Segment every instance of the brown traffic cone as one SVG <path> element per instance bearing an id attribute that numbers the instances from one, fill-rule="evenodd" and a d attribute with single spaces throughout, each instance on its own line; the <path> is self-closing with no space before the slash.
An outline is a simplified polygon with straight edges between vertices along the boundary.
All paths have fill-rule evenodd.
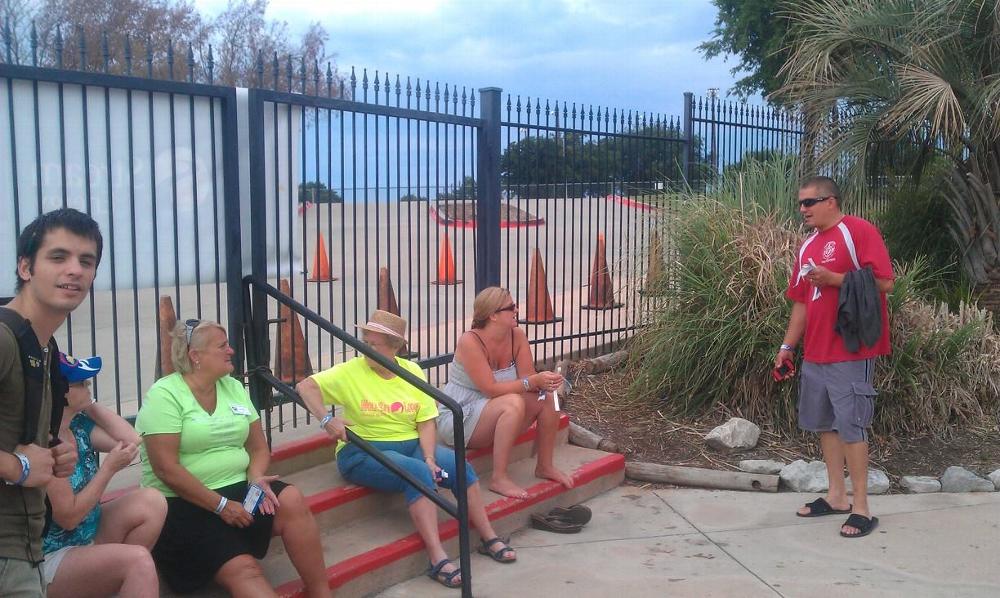
<path id="1" fill-rule="evenodd" d="M 310 282 L 325 282 L 334 281 L 338 278 L 332 276 L 324 237 L 320 231 L 316 244 L 313 263 L 311 271 L 311 275 L 307 280 Z"/>
<path id="2" fill-rule="evenodd" d="M 389 269 L 386 267 L 381 267 L 379 273 L 378 286 L 377 305 L 378 309 L 400 316 L 400 309 L 391 283 Z M 419 355 L 410 349 L 407 344 L 398 351 L 397 355 L 405 359 L 410 359 Z"/>
<path id="3" fill-rule="evenodd" d="M 647 295 L 662 295 L 666 290 L 667 279 L 665 259 L 664 258 L 664 247 L 657 232 L 654 228 L 650 233 L 650 237 L 648 263 L 644 288 L 643 293 Z"/>
<path id="4" fill-rule="evenodd" d="M 456 266 L 448 235 L 444 234 L 440 248 L 439 259 L 437 271 L 437 279 L 431 284 L 440 285 L 452 285 L 461 284 L 462 280 L 457 279 L 456 272 Z"/>
<path id="5" fill-rule="evenodd" d="M 377 304 L 379 310 L 386 311 L 398 316 L 400 315 L 399 307 L 394 292 L 390 278 L 388 267 L 382 267 L 379 272 Z"/>
<path id="6" fill-rule="evenodd" d="M 615 302 L 611 276 L 607 263 L 605 237 L 603 233 L 598 233 L 597 243 L 590 278 L 588 303 L 582 306 L 583 309 L 594 310 L 605 310 L 622 307 L 622 303 Z"/>
<path id="7" fill-rule="evenodd" d="M 161 296 L 159 301 L 158 318 L 158 324 L 160 336 L 157 365 L 155 375 L 158 378 L 162 377 L 174 372 L 171 356 L 172 333 L 177 321 L 176 313 L 170 296 Z"/>
<path id="8" fill-rule="evenodd" d="M 524 318 L 518 322 L 529 324 L 543 324 L 561 321 L 561 317 L 555 316 L 551 297 L 547 288 L 547 279 L 543 261 L 539 250 L 536 246 L 534 253 L 529 275 L 528 293 Z"/>
<path id="9" fill-rule="evenodd" d="M 286 383 L 293 384 L 310 376 L 313 372 L 302 330 L 298 320 L 298 316 L 282 303 L 279 308 L 279 353 L 276 360 L 274 369 L 276 377 Z M 287 295 L 291 295 L 288 279 L 281 279 L 279 285 L 281 292 Z"/>

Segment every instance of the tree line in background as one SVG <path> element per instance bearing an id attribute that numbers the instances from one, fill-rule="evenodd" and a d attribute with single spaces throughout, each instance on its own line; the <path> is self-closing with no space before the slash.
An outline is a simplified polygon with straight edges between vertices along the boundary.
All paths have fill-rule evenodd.
<path id="1" fill-rule="evenodd" d="M 314 22 L 300 35 L 293 34 L 286 22 L 268 19 L 265 15 L 269 0 L 230 0 L 225 9 L 215 17 L 203 16 L 192 3 L 184 0 L 0 0 L 0 31 L 9 22 L 12 62 L 31 65 L 36 57 L 39 65 L 54 66 L 60 62 L 58 47 L 62 45 L 61 64 L 68 69 L 104 70 L 104 44 L 108 46 L 108 71 L 119 75 L 127 71 L 125 45 L 126 33 L 130 42 L 134 74 L 147 76 L 147 56 L 152 57 L 152 77 L 162 79 L 172 78 L 167 61 L 168 47 L 173 47 L 173 80 L 189 79 L 188 48 L 192 51 L 195 66 L 194 81 L 205 81 L 211 52 L 214 82 L 221 85 L 238 86 L 256 86 L 258 53 L 265 59 L 265 84 L 270 85 L 275 75 L 272 62 L 275 56 L 279 57 L 278 79 L 282 88 L 287 84 L 287 58 L 293 57 L 294 88 L 300 90 L 299 69 L 304 62 L 309 72 L 306 83 L 308 93 L 326 93 L 325 75 L 328 63 L 335 80 L 334 89 L 338 88 L 344 79 L 336 70 L 335 55 L 328 48 L 329 35 L 320 22 Z M 317 90 L 311 74 L 317 65 L 324 75 Z M 37 44 L 33 57 L 32 42 L 32 23 L 35 29 Z M 8 40 L 3 40 L 0 51 L 5 60 Z"/>

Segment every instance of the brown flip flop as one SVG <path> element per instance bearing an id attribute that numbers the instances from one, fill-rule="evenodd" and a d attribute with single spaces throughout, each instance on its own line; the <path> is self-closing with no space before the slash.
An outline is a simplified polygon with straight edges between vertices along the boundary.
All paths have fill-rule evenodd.
<path id="1" fill-rule="evenodd" d="M 549 532 L 566 534 L 577 533 L 581 531 L 583 527 L 581 524 L 574 523 L 560 517 L 546 515 L 535 513 L 531 515 L 531 524 L 533 528 Z"/>
<path id="2" fill-rule="evenodd" d="M 566 507 L 556 507 L 549 511 L 548 515 L 551 517 L 556 517 L 570 523 L 581 525 L 587 524 L 592 519 L 592 512 L 590 508 L 584 505 L 577 504 Z"/>

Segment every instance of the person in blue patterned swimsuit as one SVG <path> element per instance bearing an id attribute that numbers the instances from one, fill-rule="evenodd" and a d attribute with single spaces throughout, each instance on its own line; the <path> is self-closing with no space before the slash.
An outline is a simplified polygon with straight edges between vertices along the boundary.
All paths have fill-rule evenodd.
<path id="1" fill-rule="evenodd" d="M 60 353 L 60 369 L 70 384 L 59 437 L 61 441 L 75 446 L 78 456 L 76 468 L 68 479 L 53 480 L 47 488 L 52 508 L 52 520 L 43 541 L 44 560 L 43 571 L 49 598 L 77 596 L 118 596 L 136 598 L 158 595 L 159 583 L 149 550 L 157 540 L 166 514 L 166 501 L 159 492 L 149 489 L 135 490 L 102 505 L 100 500 L 114 474 L 128 466 L 138 453 L 139 436 L 127 421 L 91 400 L 90 381 L 101 369 L 101 357 L 78 360 Z M 108 453 L 101 464 L 98 458 L 98 452 Z"/>

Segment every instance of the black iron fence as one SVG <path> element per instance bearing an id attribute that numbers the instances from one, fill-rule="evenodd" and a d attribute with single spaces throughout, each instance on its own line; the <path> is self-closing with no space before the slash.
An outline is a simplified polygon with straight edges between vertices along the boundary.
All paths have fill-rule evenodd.
<path id="1" fill-rule="evenodd" d="M 443 384 L 456 338 L 469 326 L 475 291 L 489 285 L 503 285 L 513 293 L 538 359 L 548 361 L 620 341 L 632 334 L 654 297 L 649 279 L 661 266 L 670 241 L 660 216 L 672 208 L 663 191 L 709 185 L 715 176 L 746 158 L 798 153 L 803 131 L 798 119 L 788 112 L 685 95 L 685 115 L 677 117 L 519 96 L 364 70 L 342 73 L 288 58 L 258 56 L 253 89 L 215 86 L 211 51 L 197 61 L 194 50 L 155 52 L 147 43 L 139 59 L 126 39 L 119 56 L 103 47 L 102 72 L 64 69 L 63 53 L 75 52 L 74 66 L 91 64 L 84 46 L 32 54 L 29 66 L 17 64 L 7 36 L 0 57 L 0 139 L 0 200 L 12 213 L 0 258 L 13 264 L 15 235 L 40 212 L 66 205 L 88 211 L 99 221 L 106 236 L 106 254 L 92 295 L 60 331 L 62 344 L 72 353 L 101 353 L 108 363 L 95 392 L 125 415 L 135 414 L 143 392 L 158 374 L 160 301 L 169 298 L 178 317 L 213 318 L 228 326 L 235 345 L 242 336 L 240 278 L 248 273 L 280 289 L 334 325 L 347 331 L 378 307 L 397 311 L 409 322 L 409 354 L 428 368 L 432 384 Z M 354 349 L 272 304 L 270 312 L 259 311 L 260 343 L 277 376 L 288 383 L 355 355 Z M 306 415 L 292 406 L 275 414 L 278 429 Z M 13 280 L 0 293 L 12 294 Z"/>

